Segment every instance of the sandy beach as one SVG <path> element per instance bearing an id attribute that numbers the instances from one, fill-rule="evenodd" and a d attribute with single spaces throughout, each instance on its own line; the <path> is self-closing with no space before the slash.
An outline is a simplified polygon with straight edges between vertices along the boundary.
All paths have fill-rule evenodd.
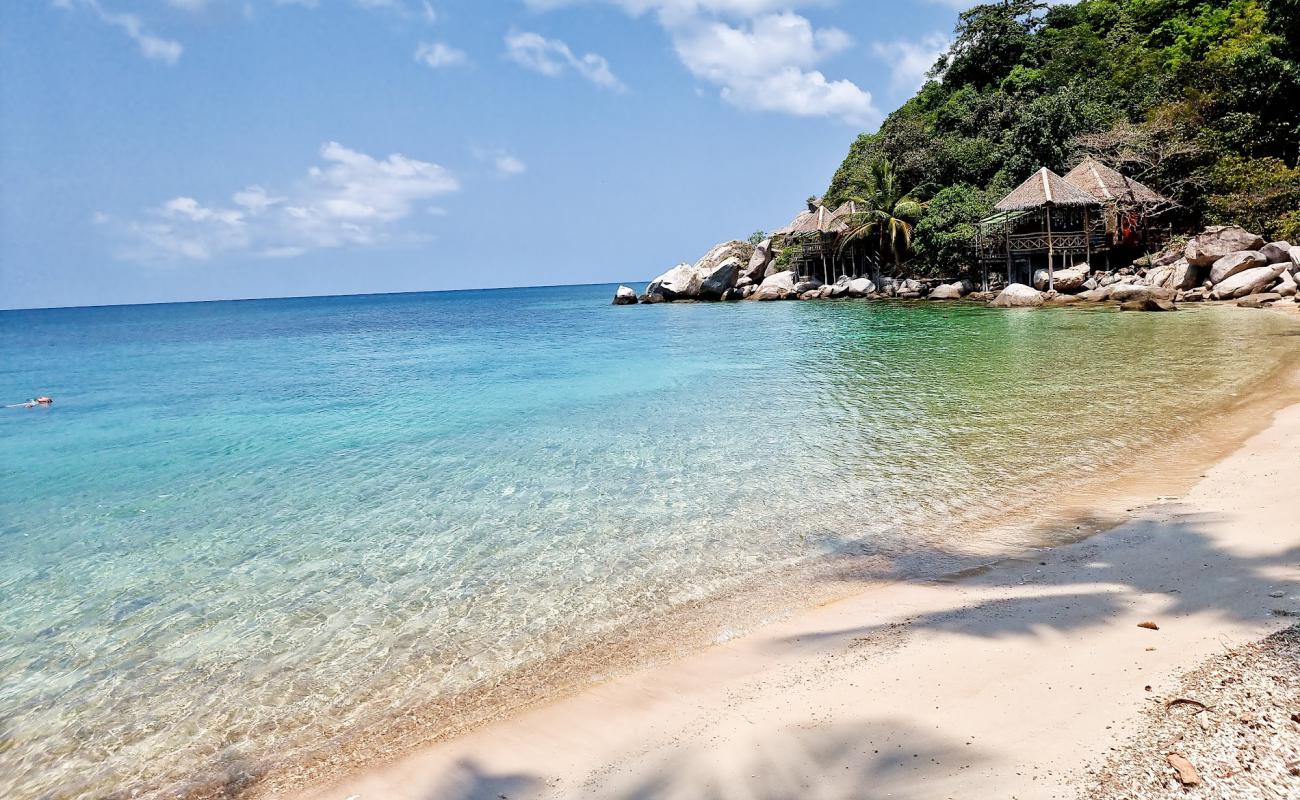
<path id="1" fill-rule="evenodd" d="M 1062 798 L 1076 796 L 1112 749 L 1137 727 L 1141 711 L 1173 689 L 1180 675 L 1224 650 L 1253 642 L 1288 625 L 1300 610 L 1300 527 L 1295 520 L 1295 489 L 1300 483 L 1300 404 L 1292 404 L 1273 414 L 1243 409 L 1233 417 L 1250 438 L 1204 471 L 1177 496 L 1161 495 L 1163 462 L 1172 476 L 1186 469 L 1186 456 L 1175 450 L 1151 460 L 1158 467 L 1133 495 L 1077 515 L 1076 529 L 1105 531 L 1075 544 L 1030 552 L 951 578 L 878 587 L 798 614 L 667 664 L 627 674 L 325 786 L 285 796 L 358 800 L 466 800 L 484 798 L 927 798 L 972 797 Z M 1277 391 L 1289 397 L 1298 384 L 1294 375 Z"/>

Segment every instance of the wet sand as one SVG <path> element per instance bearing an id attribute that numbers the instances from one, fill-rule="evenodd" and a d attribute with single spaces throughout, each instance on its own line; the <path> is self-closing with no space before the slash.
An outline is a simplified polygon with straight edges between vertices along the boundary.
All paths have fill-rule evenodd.
<path id="1" fill-rule="evenodd" d="M 451 800 L 463 798 L 610 798 L 1073 797 L 1072 782 L 1130 730 L 1153 691 L 1222 649 L 1258 639 L 1287 624 L 1300 584 L 1300 524 L 1295 520 L 1300 467 L 1300 404 L 1272 413 L 1281 398 L 1293 397 L 1298 379 L 1293 374 L 1221 420 L 1220 443 L 1251 437 L 1209 468 L 1196 469 L 1203 454 L 1176 449 L 1146 455 L 1147 475 L 1129 475 L 1104 501 L 1072 505 L 1048 523 L 1060 538 L 1107 531 L 1074 544 L 1037 550 L 943 579 L 873 586 L 763 626 L 744 636 L 612 679 L 359 772 L 341 781 L 291 793 L 265 786 L 268 797 Z M 1159 631 L 1137 627 L 1154 620 Z"/>

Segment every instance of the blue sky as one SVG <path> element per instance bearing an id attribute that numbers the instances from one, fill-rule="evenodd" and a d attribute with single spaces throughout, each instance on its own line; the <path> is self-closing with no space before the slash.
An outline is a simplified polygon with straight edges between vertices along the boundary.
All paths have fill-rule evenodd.
<path id="1" fill-rule="evenodd" d="M 714 242 L 787 223 L 807 195 L 822 191 L 854 136 L 910 96 L 951 30 L 961 0 L 914 4 L 811 0 L 4 0 L 0 15 L 0 307 L 10 308 L 644 280 L 681 261 L 694 261 Z"/>

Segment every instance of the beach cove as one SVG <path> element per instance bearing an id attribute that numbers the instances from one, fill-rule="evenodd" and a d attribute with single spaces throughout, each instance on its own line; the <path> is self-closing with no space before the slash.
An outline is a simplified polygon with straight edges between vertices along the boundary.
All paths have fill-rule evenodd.
<path id="1" fill-rule="evenodd" d="M 1295 316 L 1216 307 L 1163 315 L 1128 315 L 1100 309 L 1001 310 L 927 303 L 672 305 L 633 314 L 606 304 L 609 286 L 36 312 L 6 315 L 6 334 L 37 332 L 44 345 L 10 368 L 6 380 L 49 386 L 58 406 L 6 416 L 6 488 L 5 665 L 10 675 L 2 772 L 16 797 L 55 789 L 73 798 L 117 791 L 150 797 L 277 793 L 319 784 L 623 673 L 783 624 L 804 608 L 900 580 L 936 578 L 1093 531 L 1058 524 L 1067 499 L 1110 496 L 1103 486 L 1176 441 L 1190 453 L 1235 435 L 1222 414 L 1258 392 L 1274 398 L 1278 371 L 1294 356 Z"/>
<path id="2" fill-rule="evenodd" d="M 1283 730 L 1296 723 L 1295 697 L 1271 698 L 1268 687 L 1295 678 L 1296 661 L 1269 662 L 1270 672 L 1244 674 L 1230 663 L 1258 639 L 1291 626 L 1300 614 L 1300 537 L 1294 488 L 1300 480 L 1300 371 L 1289 369 L 1265 395 L 1238 404 L 1230 417 L 1246 440 L 1193 452 L 1178 449 L 1148 463 L 1154 470 L 1048 524 L 1053 529 L 1099 531 L 1075 543 L 1034 549 L 937 580 L 901 582 L 823 604 L 678 661 L 631 673 L 325 787 L 288 794 L 296 800 L 316 798 L 682 798 L 1073 798 L 1134 796 L 1114 782 L 1113 769 L 1142 777 L 1150 797 L 1180 797 L 1182 735 L 1156 742 L 1147 740 L 1144 719 L 1165 720 L 1171 706 L 1189 702 L 1180 676 L 1213 659 L 1223 686 L 1246 679 L 1257 693 L 1239 719 L 1206 710 L 1199 731 L 1238 725 Z M 1188 780 L 1208 783 L 1214 797 L 1286 797 L 1300 780 L 1286 754 L 1297 755 L 1294 730 L 1267 748 L 1228 745 L 1213 759 L 1200 753 Z M 1214 702 L 1202 685 L 1192 697 Z"/>

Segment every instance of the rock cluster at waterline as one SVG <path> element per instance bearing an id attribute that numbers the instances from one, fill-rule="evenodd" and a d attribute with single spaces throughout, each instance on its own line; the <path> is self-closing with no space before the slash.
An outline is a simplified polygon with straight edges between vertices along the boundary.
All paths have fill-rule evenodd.
<path id="1" fill-rule="evenodd" d="M 1172 247 L 1148 259 L 1114 271 L 1095 271 L 1085 262 L 1049 273 L 1044 268 L 1034 272 L 1033 285 L 1012 284 L 990 293 L 977 292 L 971 280 L 948 281 L 840 276 L 833 284 L 802 276 L 777 264 L 770 239 L 754 245 L 738 241 L 723 242 L 694 264 L 679 264 L 653 280 L 639 297 L 631 287 L 620 285 L 613 302 L 617 305 L 670 302 L 815 300 L 840 298 L 962 300 L 984 301 L 995 307 L 1030 307 L 1063 305 L 1078 302 L 1113 302 L 1123 310 L 1172 311 L 1178 302 L 1237 301 L 1242 305 L 1261 307 L 1281 302 L 1295 305 L 1300 274 L 1300 247 L 1284 241 L 1268 242 L 1238 226 L 1209 227 L 1183 245 Z"/>

